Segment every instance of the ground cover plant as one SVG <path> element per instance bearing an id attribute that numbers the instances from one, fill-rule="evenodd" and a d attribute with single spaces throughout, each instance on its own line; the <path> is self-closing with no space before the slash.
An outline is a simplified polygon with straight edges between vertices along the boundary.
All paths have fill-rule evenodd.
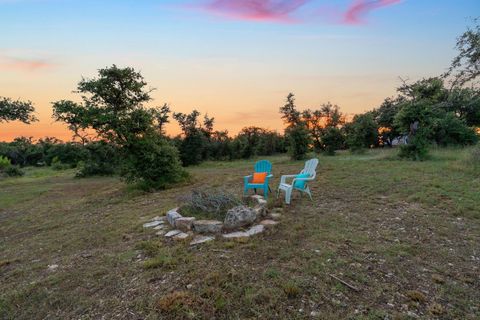
<path id="1" fill-rule="evenodd" d="M 341 151 L 334 157 L 321 156 L 317 180 L 311 184 L 314 201 L 296 196 L 291 206 L 284 206 L 272 196 L 269 205 L 284 208 L 280 224 L 249 240 L 240 242 L 219 240 L 195 247 L 183 242 L 167 241 L 141 225 L 156 215 L 161 215 L 178 204 L 178 198 L 194 189 L 220 188 L 240 197 L 242 190 L 242 176 L 249 174 L 255 159 L 226 162 L 209 162 L 187 169 L 192 177 L 192 185 L 179 185 L 167 190 L 147 194 L 125 186 L 115 177 L 74 178 L 75 169 L 56 171 L 49 168 L 25 168 L 25 177 L 1 179 L 0 184 L 0 319 L 82 318 L 171 319 L 309 319 L 313 318 L 382 319 L 477 319 L 480 315 L 479 290 L 480 214 L 479 174 L 470 164 L 473 148 L 462 149 L 432 149 L 431 160 L 420 162 L 398 160 L 395 150 L 373 150 L 357 155 Z M 303 167 L 303 161 L 291 161 L 287 155 L 267 157 L 273 164 L 273 190 L 282 174 L 296 172 Z"/>

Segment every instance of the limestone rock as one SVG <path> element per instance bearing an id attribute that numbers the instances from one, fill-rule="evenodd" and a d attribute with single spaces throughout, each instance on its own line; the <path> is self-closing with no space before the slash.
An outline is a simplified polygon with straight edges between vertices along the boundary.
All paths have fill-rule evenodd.
<path id="1" fill-rule="evenodd" d="M 238 206 L 228 210 L 226 215 L 224 223 L 224 227 L 227 229 L 234 229 L 250 225 L 256 220 L 257 216 L 254 210 L 248 207 L 244 206 Z"/>
<path id="2" fill-rule="evenodd" d="M 165 228 L 165 225 L 163 224 L 161 224 L 153 228 L 155 230 L 161 230 Z"/>
<path id="3" fill-rule="evenodd" d="M 265 227 L 262 225 L 256 225 L 252 227 L 247 231 L 245 232 L 248 234 L 251 236 L 251 235 L 255 235 L 263 232 Z"/>
<path id="4" fill-rule="evenodd" d="M 277 224 L 279 223 L 273 220 L 266 219 L 266 220 L 261 221 L 260 224 L 264 226 L 272 226 Z"/>
<path id="5" fill-rule="evenodd" d="M 164 222 L 157 221 L 153 221 L 148 223 L 143 224 L 144 229 L 145 228 L 148 228 L 155 227 L 163 223 Z"/>
<path id="6" fill-rule="evenodd" d="M 258 205 L 252 210 L 254 210 L 257 216 L 258 217 L 262 217 L 266 216 L 267 212 L 267 210 L 265 206 Z"/>
<path id="7" fill-rule="evenodd" d="M 200 244 L 211 241 L 215 239 L 215 237 L 203 236 L 195 236 L 195 237 L 190 244 L 191 245 L 195 245 Z"/>
<path id="8" fill-rule="evenodd" d="M 196 219 L 193 217 L 182 217 L 175 220 L 175 226 L 176 228 L 185 232 L 191 231 L 193 226 L 193 223 Z"/>
<path id="9" fill-rule="evenodd" d="M 223 236 L 224 238 L 229 239 L 243 238 L 247 238 L 251 235 L 246 232 L 240 231 L 241 232 L 236 232 L 225 234 Z"/>
<path id="10" fill-rule="evenodd" d="M 193 229 L 195 232 L 202 233 L 217 233 L 221 232 L 223 225 L 224 224 L 220 221 L 214 220 L 195 220 L 193 223 Z"/>
<path id="11" fill-rule="evenodd" d="M 270 214 L 271 218 L 277 220 L 281 218 L 282 216 L 282 214 L 278 213 L 274 213 Z"/>
<path id="12" fill-rule="evenodd" d="M 178 240 L 183 240 L 189 237 L 189 234 L 182 232 L 179 233 L 174 236 L 173 235 L 173 239 Z"/>
<path id="13" fill-rule="evenodd" d="M 171 230 L 173 231 L 169 231 L 166 235 L 165 233 L 165 237 L 169 238 L 174 236 L 182 232 L 179 230 Z"/>
<path id="14" fill-rule="evenodd" d="M 170 224 L 170 225 L 174 227 L 175 225 L 175 220 L 182 217 L 178 212 L 177 213 L 178 207 L 167 212 L 166 216 L 168 221 Z"/>

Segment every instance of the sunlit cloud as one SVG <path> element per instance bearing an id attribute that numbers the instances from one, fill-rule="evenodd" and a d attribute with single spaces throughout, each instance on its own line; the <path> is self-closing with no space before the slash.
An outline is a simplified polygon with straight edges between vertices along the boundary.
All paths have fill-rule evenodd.
<path id="1" fill-rule="evenodd" d="M 214 0 L 208 2 L 201 6 L 202 9 L 212 14 L 221 15 L 228 18 L 242 20 L 261 21 L 287 23 L 295 22 L 297 19 L 293 16 L 294 12 L 311 0 L 226 0 Z"/>
<path id="2" fill-rule="evenodd" d="M 377 9 L 397 4 L 403 0 L 354 0 L 348 8 L 344 15 L 343 22 L 347 24 L 362 24 L 366 22 L 365 19 L 366 15 L 370 12 Z"/>
<path id="3" fill-rule="evenodd" d="M 15 70 L 28 72 L 32 72 L 50 68 L 53 67 L 53 64 L 45 60 L 41 59 L 30 59 L 14 57 L 4 56 L 0 56 L 0 70 Z"/>
<path id="4" fill-rule="evenodd" d="M 335 3 L 332 3 L 333 6 L 324 6 L 321 8 L 314 6 L 315 1 L 311 0 L 209 0 L 200 5 L 193 5 L 189 7 L 204 11 L 210 14 L 221 16 L 228 19 L 236 20 L 279 23 L 296 23 L 309 22 L 338 23 L 352 25 L 357 25 L 365 23 L 366 16 L 372 11 L 384 7 L 390 6 L 401 2 L 403 0 L 351 0 L 347 7 L 342 9 L 336 7 Z M 309 9 L 303 10 L 304 7 L 309 7 Z"/>

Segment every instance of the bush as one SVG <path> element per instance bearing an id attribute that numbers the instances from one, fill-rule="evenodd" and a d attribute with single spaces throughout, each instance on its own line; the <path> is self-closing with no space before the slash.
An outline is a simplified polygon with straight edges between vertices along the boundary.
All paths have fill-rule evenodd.
<path id="1" fill-rule="evenodd" d="M 119 150 L 115 147 L 103 141 L 91 143 L 85 146 L 88 153 L 85 161 L 80 161 L 77 166 L 79 170 L 76 175 L 78 177 L 85 177 L 98 175 L 101 176 L 107 176 L 116 174 L 119 162 L 120 154 Z"/>
<path id="2" fill-rule="evenodd" d="M 322 137 L 322 141 L 324 146 L 324 150 L 327 155 L 331 155 L 331 156 L 335 155 L 336 150 L 341 149 L 344 144 L 345 140 L 343 135 L 340 129 L 335 127 L 328 127 L 325 133 Z"/>
<path id="3" fill-rule="evenodd" d="M 5 169 L 4 168 L 4 172 L 7 176 L 12 177 L 17 177 L 22 176 L 26 173 L 17 166 L 10 166 Z"/>
<path id="4" fill-rule="evenodd" d="M 185 204 L 179 209 L 183 214 L 193 216 L 200 218 L 224 220 L 227 211 L 232 208 L 243 203 L 232 194 L 221 190 L 212 190 L 208 191 L 200 190 L 193 190 L 190 195 L 181 198 L 181 201 Z"/>
<path id="5" fill-rule="evenodd" d="M 1 156 L 0 157 L 0 171 L 2 171 L 8 167 L 11 166 L 11 162 L 10 161 L 7 157 Z"/>
<path id="6" fill-rule="evenodd" d="M 470 158 L 471 165 L 472 165 L 474 169 L 480 172 L 480 145 L 476 146 L 471 153 Z"/>
<path id="7" fill-rule="evenodd" d="M 436 120 L 433 126 L 433 132 L 435 140 L 438 144 L 442 146 L 457 145 L 463 146 L 475 144 L 478 139 L 478 137 L 474 129 L 468 127 L 464 121 L 452 113 L 448 113 L 442 118 L 436 119 Z"/>
<path id="8" fill-rule="evenodd" d="M 410 137 L 407 145 L 402 145 L 400 148 L 399 157 L 408 159 L 416 161 L 423 161 L 429 158 L 428 150 L 429 142 L 427 137 L 428 135 L 427 130 L 423 129 L 424 130 L 420 129 L 414 136 Z"/>
<path id="9" fill-rule="evenodd" d="M 57 171 L 69 169 L 70 167 L 69 165 L 65 164 L 64 164 L 60 161 L 58 157 L 54 157 L 51 162 L 51 168 L 54 170 L 59 170 Z"/>
<path id="10" fill-rule="evenodd" d="M 288 138 L 288 151 L 290 155 L 293 160 L 301 160 L 305 159 L 306 155 L 309 151 L 310 137 L 308 129 L 304 125 L 300 124 L 286 130 L 286 134 Z"/>
<path id="11" fill-rule="evenodd" d="M 177 149 L 163 138 L 157 135 L 150 135 L 133 141 L 124 151 L 126 159 L 121 173 L 127 182 L 138 182 L 140 187 L 145 190 L 152 190 L 164 189 L 174 184 L 185 180 L 188 176 L 187 172 L 182 168 Z"/>

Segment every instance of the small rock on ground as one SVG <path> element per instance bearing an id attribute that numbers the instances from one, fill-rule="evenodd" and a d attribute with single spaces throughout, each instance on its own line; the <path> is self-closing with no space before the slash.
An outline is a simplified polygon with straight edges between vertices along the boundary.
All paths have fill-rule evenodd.
<path id="1" fill-rule="evenodd" d="M 251 235 L 246 232 L 239 231 L 241 232 L 236 232 L 225 234 L 224 233 L 223 237 L 229 239 L 239 238 L 243 238 L 250 237 L 250 236 Z"/>
<path id="2" fill-rule="evenodd" d="M 250 235 L 255 235 L 263 232 L 264 230 L 264 226 L 262 225 L 256 225 L 252 227 L 246 232 L 246 233 Z"/>
<path id="3" fill-rule="evenodd" d="M 155 233 L 157 234 L 155 235 L 159 236 L 163 236 L 165 233 L 166 232 L 162 230 Z"/>
<path id="4" fill-rule="evenodd" d="M 266 220 L 261 221 L 260 224 L 266 226 L 272 226 L 277 224 L 279 223 L 273 220 L 266 219 Z"/>
<path id="5" fill-rule="evenodd" d="M 190 244 L 191 245 L 195 245 L 200 244 L 211 241 L 215 239 L 215 237 L 203 236 L 196 236 Z"/>
<path id="6" fill-rule="evenodd" d="M 155 230 L 161 230 L 165 228 L 166 227 L 162 224 L 159 225 L 153 228 Z"/>
<path id="7" fill-rule="evenodd" d="M 171 224 L 169 225 L 175 226 L 175 220 L 182 217 L 178 212 L 177 213 L 178 208 L 175 208 L 167 212 L 166 216 L 168 221 Z"/>
<path id="8" fill-rule="evenodd" d="M 202 233 L 217 233 L 221 232 L 223 225 L 224 224 L 220 221 L 212 220 L 198 220 L 193 222 L 193 229 L 195 232 Z"/>
<path id="9" fill-rule="evenodd" d="M 282 214 L 278 213 L 274 213 L 270 214 L 271 218 L 274 219 L 280 219 L 282 216 Z"/>
<path id="10" fill-rule="evenodd" d="M 145 228 L 148 228 L 155 227 L 163 223 L 164 222 L 158 221 L 154 221 L 147 223 L 143 224 L 144 229 Z"/>
<path id="11" fill-rule="evenodd" d="M 179 230 L 173 230 L 169 231 L 166 235 L 165 233 L 165 237 L 168 237 L 169 238 L 174 236 L 180 233 L 183 233 Z"/>
<path id="12" fill-rule="evenodd" d="M 189 234 L 182 232 L 179 233 L 172 237 L 177 240 L 181 240 L 185 239 L 189 237 Z"/>

